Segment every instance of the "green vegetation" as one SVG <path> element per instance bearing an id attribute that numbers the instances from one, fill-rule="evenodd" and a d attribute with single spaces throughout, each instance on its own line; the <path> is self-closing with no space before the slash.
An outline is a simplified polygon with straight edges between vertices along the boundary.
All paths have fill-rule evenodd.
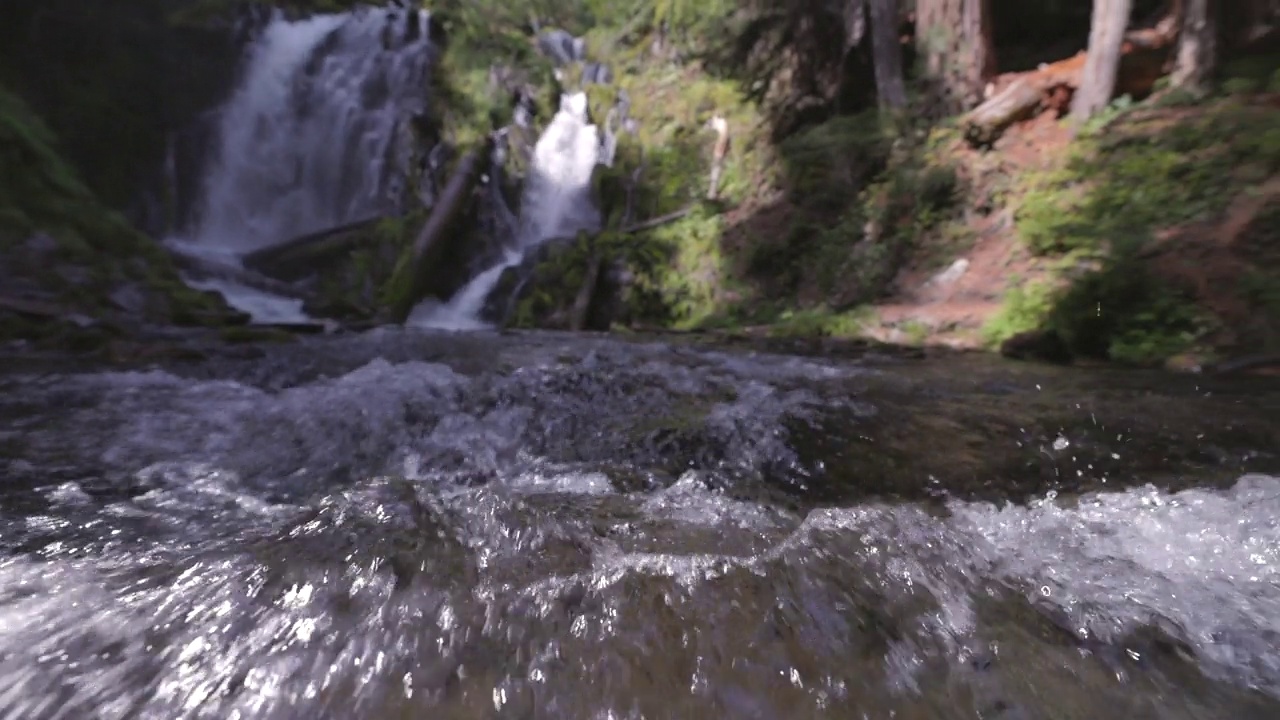
<path id="1" fill-rule="evenodd" d="M 1206 224 L 1220 218 L 1232 201 L 1280 170 L 1280 130 L 1271 107 L 1231 95 L 1183 116 L 1175 111 L 1184 104 L 1157 103 L 1151 111 L 1139 106 L 1116 114 L 1078 140 L 1063 168 L 1030 180 L 1016 215 L 1021 240 L 1036 254 L 1060 258 L 1069 282 L 1009 291 L 1004 310 L 987 324 L 985 336 L 994 343 L 1030 329 L 1048 327 L 1057 331 L 1075 354 L 1135 364 L 1159 362 L 1209 337 L 1221 324 L 1192 285 L 1193 274 L 1168 272 L 1154 259 L 1173 250 L 1158 243 L 1156 231 L 1190 223 Z M 1274 291 L 1265 281 L 1251 291 L 1258 310 L 1265 313 Z M 1073 270 L 1082 266 L 1091 268 L 1082 274 Z"/>
<path id="2" fill-rule="evenodd" d="M 627 264 L 636 280 L 618 321 L 686 329 L 724 328 L 747 324 L 771 324 L 779 334 L 858 335 L 866 313 L 854 310 L 881 295 L 907 256 L 955 216 L 962 183 L 940 151 L 952 137 L 945 133 L 921 134 L 887 124 L 874 112 L 837 117 L 790 136 L 777 147 L 770 141 L 768 120 L 735 81 L 716 78 L 700 65 L 645 61 L 614 39 L 611 44 L 623 59 L 618 84 L 636 101 L 631 113 L 639 122 L 639 132 L 621 139 L 617 162 L 598 177 L 598 196 L 610 228 L 687 209 L 687 216 L 652 229 L 626 235 L 619 254 L 605 242 L 593 248 Z M 549 289 L 547 276 L 535 277 L 536 290 L 517 307 L 516 323 L 535 327 L 543 317 L 559 317 L 578 292 L 579 275 L 549 269 L 547 275 L 574 280 Z M 716 136 L 707 122 L 716 116 L 726 121 L 730 137 L 715 201 L 706 201 Z M 593 113 L 601 118 L 614 101 L 614 91 L 592 88 Z M 758 219 L 777 206 L 782 222 L 762 229 Z M 586 260 L 589 252 L 556 256 L 556 265 Z"/>
<path id="3" fill-rule="evenodd" d="M 179 280 L 169 258 L 160 247 L 132 228 L 118 213 L 105 207 L 80 179 L 75 170 L 58 154 L 53 134 L 18 97 L 0 87 L 0 162 L 6 170 L 0 177 L 0 266 L 32 283 L 65 310 L 92 318 L 109 319 L 119 303 L 109 296 L 122 288 L 134 289 L 145 318 L 158 322 L 189 324 L 221 321 L 221 304 L 205 294 L 190 289 Z M 13 320 L 6 329 L 7 336 L 43 336 L 66 329 L 47 322 Z M 31 241 L 38 235 L 44 242 Z"/>
<path id="4" fill-rule="evenodd" d="M 1005 293 L 1001 309 L 983 326 L 983 335 L 989 345 L 995 346 L 1011 337 L 1041 328 L 1049 318 L 1052 313 L 1055 298 L 1055 287 L 1047 283 L 1037 282 L 1021 286 L 1015 286 Z"/>
<path id="5" fill-rule="evenodd" d="M 1031 184 L 1018 212 L 1018 228 L 1024 242 L 1036 253 L 1105 250 L 1103 243 L 1123 246 L 1146 243 L 1152 230 L 1192 220 L 1206 218 L 1222 211 L 1244 183 L 1255 183 L 1280 169 L 1280 128 L 1269 108 L 1253 106 L 1231 99 L 1185 121 L 1172 121 L 1158 114 L 1144 118 L 1136 112 L 1133 118 L 1079 140 L 1065 168 Z"/>
<path id="6" fill-rule="evenodd" d="M 860 335 L 875 331 L 872 308 L 922 278 L 999 235 L 1031 256 L 1031 263 L 1002 271 L 967 299 L 1001 307 L 980 332 L 990 346 L 1033 330 L 1051 330 L 1074 354 L 1145 365 L 1201 345 L 1274 349 L 1280 328 L 1246 316 L 1277 317 L 1280 298 L 1276 267 L 1273 205 L 1248 222 L 1249 232 L 1217 247 L 1207 240 L 1236 202 L 1280 173 L 1280 135 L 1271 94 L 1280 91 L 1274 56 L 1227 58 L 1214 93 L 1158 89 L 1152 100 L 1119 99 L 1088 123 L 1066 151 L 1050 147 L 1043 162 L 1004 165 L 1000 147 L 983 157 L 946 120 L 923 125 L 924 105 L 889 115 L 877 111 L 868 59 L 846 48 L 846 21 L 837 7 L 815 3 L 664 0 L 442 0 L 430 6 L 445 52 L 434 70 L 431 114 L 414 124 L 424 146 L 442 138 L 458 159 L 498 127 L 511 130 L 506 176 L 513 196 L 535 136 L 510 126 L 515 96 L 533 98 L 540 124 L 553 116 L 563 91 L 585 91 L 591 117 L 602 128 L 625 97 L 634 128 L 620 129 L 614 163 L 598 168 L 593 189 L 605 222 L 601 232 L 555 243 L 506 287 L 523 289 L 507 320 L 518 327 L 566 327 L 594 263 L 603 264 L 591 327 L 725 329 L 763 326 L 772 335 Z M 167 300 L 155 303 L 155 316 L 203 322 L 215 308 L 205 296 L 182 288 L 163 253 L 103 206 L 124 208 L 161 152 L 167 134 L 226 83 L 226 57 L 129 93 L 151 67 L 166 66 L 183 43 L 211 41 L 208 32 L 239 3 L 235 0 L 144 0 L 128 13 L 78 0 L 50 0 L 50 4 L 1 11 L 0 78 L 42 114 L 44 124 L 10 94 L 0 95 L 0 124 L 8 173 L 0 182 L 0 248 L 7 253 L 38 231 L 56 238 L 60 265 L 85 268 L 93 283 L 40 279 L 78 307 L 111 307 L 104 294 L 126 282 L 141 283 Z M 408 248 L 427 217 L 422 210 L 365 230 L 358 250 L 319 273 L 317 309 L 334 318 L 367 318 L 403 299 Z M 579 67 L 555 68 L 538 48 L 537 33 L 558 27 L 585 39 L 588 58 L 611 68 L 610 85 L 584 84 Z M 1037 47 L 1062 39 L 1049 15 L 1086 32 L 1088 11 L 1068 3 L 1004 10 L 1033 24 Z M 50 50 L 58 61 L 34 74 L 30 57 L 41 41 L 12 28 L 40 27 L 54 13 L 75 18 Z M 343 10 L 361 0 L 273 0 L 296 13 Z M 914 344 L 930 343 L 933 325 L 906 317 L 895 325 Z M 455 232 L 470 236 L 483 232 L 480 203 L 471 204 Z M 1029 68 L 1042 61 L 1038 47 L 997 52 Z M 178 36 L 153 44 L 156 22 Z"/>

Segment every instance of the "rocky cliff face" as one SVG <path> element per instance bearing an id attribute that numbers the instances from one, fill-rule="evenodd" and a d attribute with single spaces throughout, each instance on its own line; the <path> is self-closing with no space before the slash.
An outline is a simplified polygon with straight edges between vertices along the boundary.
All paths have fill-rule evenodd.
<path id="1" fill-rule="evenodd" d="M 108 205 L 128 212 L 131 220 L 149 225 L 150 230 L 161 231 L 171 198 L 164 198 L 160 180 L 166 154 L 180 131 L 190 128 L 201 113 L 216 105 L 227 94 L 235 77 L 247 16 L 202 23 L 178 23 L 181 11 L 198 3 L 193 0 L 46 0 L 39 3 L 4 3 L 0 11 L 0 82 L 25 99 L 59 138 L 61 151 L 81 173 L 87 185 Z"/>

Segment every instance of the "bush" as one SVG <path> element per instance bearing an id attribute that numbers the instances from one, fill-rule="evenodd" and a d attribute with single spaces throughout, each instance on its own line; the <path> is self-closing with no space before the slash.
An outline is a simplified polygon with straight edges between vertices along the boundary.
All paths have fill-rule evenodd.
<path id="1" fill-rule="evenodd" d="M 987 321 L 982 330 L 984 339 L 989 346 L 997 346 L 1009 338 L 1022 333 L 1043 328 L 1051 315 L 1055 298 L 1055 288 L 1047 283 L 1035 283 L 1022 287 L 1014 287 L 1004 294 L 1000 310 Z"/>

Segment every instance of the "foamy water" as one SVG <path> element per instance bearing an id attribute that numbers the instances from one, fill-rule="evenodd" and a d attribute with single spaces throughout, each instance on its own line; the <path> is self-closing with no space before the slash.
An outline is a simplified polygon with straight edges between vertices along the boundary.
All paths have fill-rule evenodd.
<path id="1" fill-rule="evenodd" d="M 63 717 L 692 717 L 1268 717 L 1280 707 L 1280 477 L 1211 469 L 1202 485 L 1174 491 L 1122 480 L 1114 466 L 1104 490 L 993 501 L 970 496 L 955 458 L 982 436 L 967 433 L 1036 407 L 1064 378 L 1011 376 L 1001 367 L 964 369 L 979 386 L 997 376 L 1022 388 L 993 404 L 948 373 L 802 358 L 554 336 L 430 335 L 384 332 L 270 349 L 262 359 L 144 371 L 0 377 L 0 489 L 0 717 Z M 1178 441 L 1162 436 L 1172 424 L 1239 457 L 1257 449 L 1216 431 L 1225 416 L 1246 427 L 1266 415 L 1268 394 L 1121 389 L 1081 377 L 1099 396 L 1066 395 L 1090 427 L 1126 424 L 1125 457 L 1140 455 L 1153 480 Z M 995 435 L 981 447 L 1003 482 L 1018 487 L 1017 464 L 1045 457 L 1023 434 Z M 867 494 L 888 457 L 904 490 L 922 473 L 937 492 L 892 500 Z M 1081 464 L 1117 450 L 1066 426 L 1044 436 L 1069 436 Z M 911 433 L 899 422 L 936 422 L 940 415 L 955 424 L 950 435 Z M 1146 423 L 1167 398 L 1181 407 Z"/>
<path id="2" fill-rule="evenodd" d="M 410 318 L 410 325 L 422 328 L 452 330 L 473 330 L 488 327 L 479 316 L 486 301 L 506 270 L 519 264 L 528 251 L 552 239 L 573 237 L 580 231 L 598 229 L 600 219 L 589 192 L 593 172 L 600 156 L 599 129 L 588 121 L 586 95 L 580 92 L 563 96 L 558 111 L 535 144 L 533 162 L 526 180 L 516 236 L 501 260 L 472 279 L 442 306 L 429 303 L 419 306 Z"/>

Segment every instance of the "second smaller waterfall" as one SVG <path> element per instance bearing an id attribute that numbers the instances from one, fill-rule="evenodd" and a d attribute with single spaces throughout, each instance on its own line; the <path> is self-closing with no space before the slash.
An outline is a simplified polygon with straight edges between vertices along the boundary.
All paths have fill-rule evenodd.
<path id="1" fill-rule="evenodd" d="M 601 217 L 590 196 L 591 178 L 600 157 L 600 140 L 598 128 L 589 122 L 587 96 L 579 92 L 562 96 L 559 110 L 536 143 L 532 164 L 524 189 L 516 235 L 499 262 L 476 276 L 444 305 L 425 303 L 414 310 L 409 322 L 415 326 L 454 330 L 477 329 L 488 327 L 479 317 L 485 302 L 506 269 L 520 263 L 527 251 L 555 238 L 571 237 L 581 231 L 598 229 Z"/>

